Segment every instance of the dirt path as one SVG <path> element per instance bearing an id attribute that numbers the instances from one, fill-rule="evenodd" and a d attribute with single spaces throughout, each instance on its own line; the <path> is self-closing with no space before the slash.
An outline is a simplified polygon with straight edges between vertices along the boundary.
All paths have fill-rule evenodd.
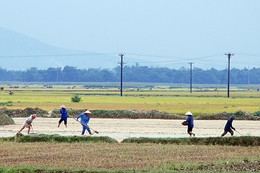
<path id="1" fill-rule="evenodd" d="M 100 132 L 99 134 L 95 134 L 95 136 L 108 136 L 120 141 L 126 138 L 133 137 L 188 137 L 187 132 L 187 127 L 181 125 L 182 120 L 172 120 L 138 119 L 108 119 L 92 118 L 90 121 L 89 126 Z M 68 120 L 68 129 L 62 124 L 59 129 L 57 126 L 59 118 L 36 118 L 33 123 L 34 132 L 41 134 L 48 134 L 71 135 L 80 135 L 82 127 L 78 122 L 70 118 Z M 220 136 L 223 131 L 224 125 L 225 127 L 226 120 L 195 120 L 195 126 L 193 131 L 197 137 L 210 137 Z M 260 136 L 260 121 L 250 121 L 234 120 L 233 125 L 242 135 L 253 136 Z M 15 125 L 0 126 L 0 137 L 14 136 L 20 129 L 22 125 L 26 118 L 14 118 Z M 22 133 L 25 134 L 27 133 L 27 129 L 24 129 Z M 239 136 L 241 134 L 235 133 L 235 136 Z"/>

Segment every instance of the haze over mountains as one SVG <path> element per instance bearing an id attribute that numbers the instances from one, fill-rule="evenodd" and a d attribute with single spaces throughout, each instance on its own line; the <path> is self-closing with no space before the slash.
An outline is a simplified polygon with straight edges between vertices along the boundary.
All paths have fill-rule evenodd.
<path id="1" fill-rule="evenodd" d="M 63 67 L 67 65 L 85 69 L 86 68 L 100 68 L 98 67 L 107 68 L 112 68 L 116 66 L 119 59 L 118 56 L 100 54 L 98 53 L 84 51 L 70 50 L 65 49 L 49 45 L 30 37 L 23 34 L 19 33 L 6 29 L 0 27 L 0 67 L 10 70 L 22 70 L 27 69 L 31 67 L 36 67 L 40 69 L 46 69 L 49 67 Z"/>
<path id="2" fill-rule="evenodd" d="M 39 69 L 46 69 L 50 67 L 58 68 L 59 67 L 72 66 L 80 69 L 99 68 L 113 68 L 119 65 L 120 58 L 117 53 L 90 52 L 82 50 L 69 50 L 49 45 L 31 37 L 11 30 L 2 28 L 0 26 L 0 68 L 11 70 L 25 70 L 35 66 Z M 160 67 L 176 68 L 177 69 L 182 67 L 189 68 L 188 62 L 194 62 L 194 67 L 223 69 L 227 67 L 227 59 L 223 52 L 216 55 L 196 58 L 192 59 L 187 58 L 183 58 L 176 59 L 169 57 L 169 59 L 160 57 L 143 55 L 129 55 L 124 57 L 124 61 L 129 65 L 133 65 L 139 63 L 142 65 Z M 240 68 L 251 68 L 260 66 L 260 55 L 255 55 L 239 54 L 235 54 L 231 61 L 232 63 L 231 67 Z M 193 47 L 188 49 L 197 49 Z"/>

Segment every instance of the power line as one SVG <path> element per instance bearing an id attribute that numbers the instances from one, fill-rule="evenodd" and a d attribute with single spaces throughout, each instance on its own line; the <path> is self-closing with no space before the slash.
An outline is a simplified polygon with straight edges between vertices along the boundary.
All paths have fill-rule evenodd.
<path id="1" fill-rule="evenodd" d="M 248 53 L 236 53 L 236 55 L 248 56 L 259 57 L 260 57 L 260 54 L 256 54 Z"/>
<path id="2" fill-rule="evenodd" d="M 91 56 L 106 55 L 113 55 L 117 53 L 88 53 L 88 54 L 86 53 L 84 54 L 45 54 L 29 55 L 5 55 L 7 56 L 1 55 L 0 58 L 14 58 L 25 57 L 23 58 L 29 57 L 27 58 L 32 57 L 45 57 L 49 56 L 54 57 L 72 56 Z"/>
<path id="3" fill-rule="evenodd" d="M 165 61 L 153 61 L 139 62 L 142 63 L 167 63 L 179 61 L 189 61 L 199 59 L 209 58 L 218 56 L 223 54 L 224 53 L 220 53 L 218 54 L 210 55 L 198 57 L 192 58 L 180 57 L 179 56 L 177 60 L 176 57 L 178 56 L 170 56 L 166 57 L 162 56 L 151 55 L 139 55 L 141 56 L 153 57 L 166 58 L 174 58 L 176 59 Z M 130 54 L 131 55 L 138 55 L 140 54 Z M 126 54 L 126 55 L 130 55 L 128 54 Z"/>

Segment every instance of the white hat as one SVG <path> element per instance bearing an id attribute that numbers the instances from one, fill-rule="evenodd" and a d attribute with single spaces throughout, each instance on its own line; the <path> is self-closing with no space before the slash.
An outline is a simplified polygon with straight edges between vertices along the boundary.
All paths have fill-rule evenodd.
<path id="1" fill-rule="evenodd" d="M 83 113 L 87 113 L 91 114 L 92 113 L 88 110 L 87 110 Z"/>
<path id="2" fill-rule="evenodd" d="M 184 114 L 186 115 L 191 115 L 193 114 L 189 111 Z"/>
<path id="3" fill-rule="evenodd" d="M 59 106 L 62 108 L 66 108 L 66 106 L 64 105 Z"/>

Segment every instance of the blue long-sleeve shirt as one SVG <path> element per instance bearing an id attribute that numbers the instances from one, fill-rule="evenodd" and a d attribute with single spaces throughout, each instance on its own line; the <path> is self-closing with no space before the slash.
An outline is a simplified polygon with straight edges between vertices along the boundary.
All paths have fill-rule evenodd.
<path id="1" fill-rule="evenodd" d="M 77 119 L 81 118 L 81 121 L 79 121 L 83 124 L 88 124 L 89 120 L 90 120 L 90 116 L 88 116 L 84 113 L 80 114 L 77 116 Z"/>
<path id="2" fill-rule="evenodd" d="M 66 120 L 67 118 L 67 110 L 64 108 L 63 108 L 60 110 L 61 118 L 62 119 Z"/>
<path id="3" fill-rule="evenodd" d="M 229 118 L 226 124 L 224 129 L 225 131 L 229 131 L 232 127 L 233 130 L 234 128 L 232 125 L 233 119 L 231 118 Z"/>
<path id="4" fill-rule="evenodd" d="M 189 115 L 185 122 L 188 122 L 188 126 L 189 128 L 193 128 L 194 126 L 194 121 L 193 116 L 190 115 L 190 117 Z"/>

